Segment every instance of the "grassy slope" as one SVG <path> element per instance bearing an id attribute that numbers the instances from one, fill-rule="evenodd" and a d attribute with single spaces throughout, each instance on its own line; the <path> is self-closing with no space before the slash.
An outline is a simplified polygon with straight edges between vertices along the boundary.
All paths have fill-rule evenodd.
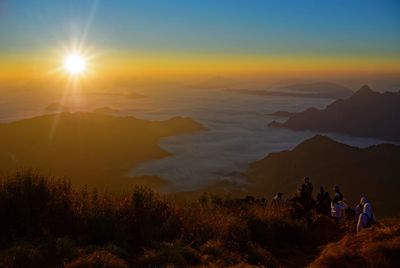
<path id="1" fill-rule="evenodd" d="M 243 199 L 235 199 L 218 196 L 204 196 L 197 202 L 179 205 L 145 188 L 135 188 L 132 192 L 121 195 L 73 189 L 67 181 L 51 180 L 31 172 L 24 172 L 2 180 L 0 188 L 0 213 L 2 217 L 0 224 L 0 267 L 110 267 L 248 267 L 255 266 L 278 267 L 303 267 L 313 262 L 313 265 L 331 263 L 331 259 L 340 258 L 340 252 L 332 256 L 330 248 L 346 246 L 346 251 L 359 256 L 359 246 L 347 246 L 347 242 L 363 245 L 361 252 L 370 264 L 375 261 L 364 248 L 372 247 L 377 249 L 378 262 L 394 263 L 397 259 L 399 233 L 398 220 L 388 232 L 386 227 L 375 227 L 370 235 L 367 230 L 360 235 L 349 234 L 336 244 L 329 244 L 318 259 L 321 248 L 328 243 L 337 241 L 345 234 L 346 230 L 337 226 L 327 217 L 318 215 L 313 211 L 304 211 L 294 203 L 288 203 L 283 209 L 275 209 L 268 206 L 264 200 L 250 197 Z"/>
<path id="2" fill-rule="evenodd" d="M 382 221 L 376 226 L 374 226 L 370 229 L 366 229 L 358 234 L 348 234 L 339 241 L 326 246 L 320 255 L 310 266 L 311 268 L 322 267 L 379 267 L 400 267 L 400 221 L 394 219 Z"/>

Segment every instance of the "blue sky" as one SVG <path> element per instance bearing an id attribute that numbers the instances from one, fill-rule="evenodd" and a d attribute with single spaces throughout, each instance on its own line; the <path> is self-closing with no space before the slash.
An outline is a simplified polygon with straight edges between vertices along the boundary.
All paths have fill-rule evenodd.
<path id="1" fill-rule="evenodd" d="M 94 45 L 103 49 L 121 51 L 155 51 L 187 53 L 268 54 L 333 55 L 400 55 L 400 1 L 378 0 L 350 0 L 315 1 L 283 0 L 278 1 L 254 0 L 168 0 L 125 0 L 92 1 L 78 0 L 59 1 L 53 0 L 0 0 L 0 52 L 11 53 L 45 50 L 72 39 L 81 38 L 87 28 L 86 43 Z"/>

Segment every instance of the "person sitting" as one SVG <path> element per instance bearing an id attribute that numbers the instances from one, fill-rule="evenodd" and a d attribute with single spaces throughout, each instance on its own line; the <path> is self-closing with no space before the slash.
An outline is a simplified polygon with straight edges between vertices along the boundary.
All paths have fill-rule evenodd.
<path id="1" fill-rule="evenodd" d="M 324 190 L 324 187 L 321 186 L 320 188 L 320 192 L 318 193 L 317 198 L 316 209 L 318 213 L 326 215 L 329 215 L 331 207 L 331 199 L 329 193 Z"/>
<path id="2" fill-rule="evenodd" d="M 283 207 L 284 203 L 283 198 L 283 193 L 279 192 L 272 198 L 271 202 L 271 206 L 275 208 L 279 208 Z"/>
<path id="3" fill-rule="evenodd" d="M 359 217 L 357 225 L 357 233 L 361 231 L 362 229 L 370 227 L 375 221 L 375 217 L 373 211 L 372 212 L 372 207 L 370 203 L 367 199 L 366 197 L 362 197 L 360 203 L 361 204 L 363 208 L 363 212 L 359 215 Z"/>
<path id="4" fill-rule="evenodd" d="M 347 207 L 347 205 L 342 201 L 340 201 L 338 196 L 336 194 L 331 203 L 331 216 L 337 224 L 338 223 L 342 220 L 342 219 L 344 215 L 344 212 Z"/>

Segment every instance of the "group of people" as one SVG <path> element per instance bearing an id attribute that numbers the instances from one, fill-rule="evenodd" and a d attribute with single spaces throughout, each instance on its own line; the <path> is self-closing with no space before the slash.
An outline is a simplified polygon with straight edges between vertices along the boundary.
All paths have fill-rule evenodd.
<path id="1" fill-rule="evenodd" d="M 344 201 L 344 196 L 337 185 L 333 190 L 333 198 L 331 198 L 329 193 L 321 186 L 315 201 L 312 196 L 313 186 L 309 177 L 306 177 L 301 187 L 298 191 L 295 200 L 301 204 L 307 210 L 314 209 L 314 207 L 319 214 L 330 215 L 333 220 L 337 223 L 342 222 L 345 218 L 345 211 L 350 208 Z M 358 233 L 360 231 L 364 228 L 370 227 L 374 223 L 375 219 L 371 204 L 366 197 L 363 196 L 360 201 L 354 209 L 355 219 L 357 225 L 356 229 Z M 277 207 L 283 206 L 284 202 L 283 199 L 283 193 L 279 192 L 273 198 L 270 205 Z"/>

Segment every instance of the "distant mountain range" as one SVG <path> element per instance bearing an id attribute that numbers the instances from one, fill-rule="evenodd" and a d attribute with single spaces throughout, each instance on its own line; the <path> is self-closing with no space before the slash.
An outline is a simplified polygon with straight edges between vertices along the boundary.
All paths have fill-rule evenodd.
<path id="1" fill-rule="evenodd" d="M 288 128 L 294 130 L 308 130 L 345 133 L 356 136 L 376 138 L 391 141 L 400 141 L 400 92 L 392 92 L 380 93 L 372 91 L 368 86 L 364 86 L 349 98 L 344 100 L 338 100 L 329 105 L 324 109 L 309 108 L 303 112 L 294 114 L 284 123 L 273 121 L 269 126 Z"/>
<path id="2" fill-rule="evenodd" d="M 106 114 L 110 115 L 117 114 L 121 111 L 117 109 L 116 109 L 106 106 L 102 107 L 100 107 L 93 110 L 93 113 L 104 114 Z"/>
<path id="3" fill-rule="evenodd" d="M 189 133 L 202 130 L 204 127 L 190 118 L 176 117 L 163 121 L 147 121 L 128 116 L 121 117 L 96 113 L 68 113 L 64 112 L 36 117 L 9 123 L 0 124 L 0 173 L 13 172 L 22 168 L 32 168 L 44 173 L 48 172 L 53 176 L 66 176 L 71 179 L 73 183 L 79 186 L 86 185 L 113 190 L 122 190 L 137 183 L 147 181 L 142 178 L 133 179 L 126 175 L 134 166 L 145 161 L 157 159 L 168 156 L 168 152 L 159 147 L 158 142 L 160 138 L 185 133 Z M 159 179 L 151 179 L 151 185 L 160 185 Z"/>
<path id="4" fill-rule="evenodd" d="M 278 117 L 290 117 L 298 113 L 295 112 L 283 111 L 279 111 L 272 113 L 266 115 L 268 115 Z"/>
<path id="5" fill-rule="evenodd" d="M 274 153 L 270 154 L 263 159 L 251 164 L 247 174 L 249 182 L 253 185 L 251 192 L 264 196 L 272 196 L 279 191 L 284 193 L 286 198 L 291 197 L 301 185 L 304 177 L 309 176 L 314 184 L 315 195 L 321 185 L 332 194 L 332 188 L 336 185 L 340 186 L 349 204 L 354 206 L 362 193 L 371 199 L 375 210 L 381 214 L 390 215 L 398 215 L 400 210 L 400 200 L 397 196 L 400 185 L 400 146 L 389 144 L 381 144 L 362 149 L 337 142 L 325 136 L 317 135 L 296 146 L 293 150 Z"/>
<path id="6" fill-rule="evenodd" d="M 284 86 L 280 86 L 277 88 L 266 90 L 244 89 L 239 89 L 229 88 L 224 90 L 230 92 L 244 94 L 266 96 L 289 96 L 296 97 L 319 98 L 334 98 L 332 99 L 349 97 L 353 92 L 352 90 L 344 86 L 338 84 L 327 82 L 317 82 L 315 83 L 305 83 L 293 84 Z"/>
<path id="7" fill-rule="evenodd" d="M 57 102 L 53 102 L 51 103 L 47 106 L 46 106 L 44 110 L 48 112 L 67 112 L 69 109 L 69 107 L 63 105 Z"/>

